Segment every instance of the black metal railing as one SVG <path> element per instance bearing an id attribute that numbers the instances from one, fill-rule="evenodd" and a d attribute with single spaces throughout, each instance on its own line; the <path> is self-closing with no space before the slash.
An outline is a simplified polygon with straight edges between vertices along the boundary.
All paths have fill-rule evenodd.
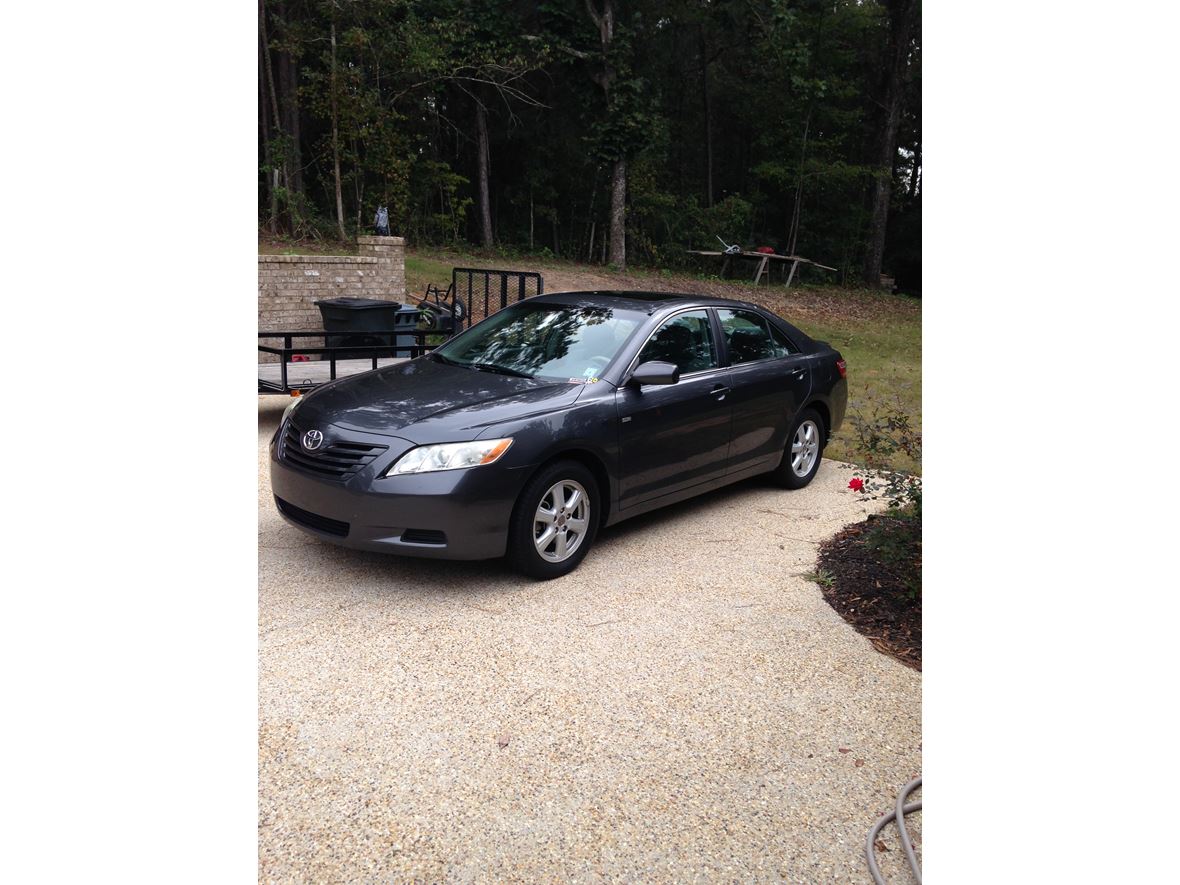
<path id="1" fill-rule="evenodd" d="M 544 293 L 543 276 L 537 272 L 475 268 L 453 268 L 451 290 L 453 299 L 463 304 L 463 316 L 456 324 L 456 332 L 481 320 L 512 303 Z"/>
<path id="2" fill-rule="evenodd" d="M 292 363 L 292 357 L 299 355 L 322 355 L 329 368 L 329 381 L 338 378 L 337 363 L 342 360 L 364 359 L 371 362 L 371 369 L 379 368 L 379 359 L 392 357 L 401 358 L 413 358 L 433 350 L 435 346 L 426 344 L 427 337 L 441 337 L 437 331 L 403 329 L 367 331 L 363 335 L 378 338 L 386 338 L 393 343 L 366 343 L 358 345 L 330 345 L 329 338 L 340 338 L 342 333 L 322 330 L 258 331 L 258 352 L 278 356 L 279 382 L 258 378 L 259 393 L 290 393 L 296 390 L 305 390 L 315 386 L 317 382 L 305 381 L 291 383 L 290 373 L 306 363 Z M 282 340 L 282 347 L 260 343 L 269 339 Z M 411 345 L 398 343 L 398 338 L 413 338 L 416 343 Z M 320 344 L 296 344 L 296 341 L 309 341 L 313 339 L 324 342 Z"/>

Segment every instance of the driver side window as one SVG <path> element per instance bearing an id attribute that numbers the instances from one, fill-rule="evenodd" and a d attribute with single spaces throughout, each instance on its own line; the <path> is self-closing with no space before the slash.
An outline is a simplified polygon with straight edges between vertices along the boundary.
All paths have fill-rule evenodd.
<path id="1" fill-rule="evenodd" d="M 707 311 L 700 310 L 683 313 L 665 322 L 642 349 L 636 364 L 656 360 L 675 364 L 683 375 L 718 367 L 718 356 Z"/>

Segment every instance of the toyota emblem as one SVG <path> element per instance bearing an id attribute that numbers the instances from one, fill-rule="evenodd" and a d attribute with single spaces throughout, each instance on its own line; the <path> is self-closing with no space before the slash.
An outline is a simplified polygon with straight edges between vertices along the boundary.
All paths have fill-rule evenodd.
<path id="1" fill-rule="evenodd" d="M 323 439 L 323 433 L 318 430 L 309 430 L 304 435 L 302 439 L 303 448 L 308 451 L 315 451 L 322 445 Z"/>

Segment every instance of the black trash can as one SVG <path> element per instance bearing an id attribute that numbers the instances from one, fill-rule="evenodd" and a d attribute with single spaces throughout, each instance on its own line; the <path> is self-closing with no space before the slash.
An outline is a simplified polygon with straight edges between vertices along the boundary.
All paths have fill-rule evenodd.
<path id="1" fill-rule="evenodd" d="M 396 335 L 396 356 L 408 358 L 416 355 L 411 348 L 418 344 L 418 337 L 412 333 L 416 332 L 421 315 L 421 309 L 408 305 L 402 305 L 396 313 L 394 329 L 400 333 Z"/>
<path id="2" fill-rule="evenodd" d="M 375 346 L 379 349 L 336 354 L 338 359 L 347 359 L 395 356 L 394 346 L 399 343 L 393 334 L 375 334 L 379 332 L 389 332 L 399 327 L 398 316 L 403 307 L 399 302 L 357 297 L 339 297 L 315 302 L 322 315 L 324 331 L 331 333 L 327 339 L 327 347 L 362 347 Z"/>

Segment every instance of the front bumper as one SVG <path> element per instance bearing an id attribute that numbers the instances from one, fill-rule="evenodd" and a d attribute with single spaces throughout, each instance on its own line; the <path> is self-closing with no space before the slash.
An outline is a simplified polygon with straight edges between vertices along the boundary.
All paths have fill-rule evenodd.
<path id="1" fill-rule="evenodd" d="M 420 557 L 475 560 L 502 557 L 506 551 L 509 522 L 515 501 L 527 477 L 527 470 L 505 468 L 497 465 L 386 478 L 380 476 L 414 444 L 396 437 L 348 433 L 349 439 L 379 442 L 390 449 L 345 481 L 314 476 L 278 457 L 282 429 L 270 446 L 270 481 L 279 512 L 288 523 L 313 536 L 349 548 Z"/>

